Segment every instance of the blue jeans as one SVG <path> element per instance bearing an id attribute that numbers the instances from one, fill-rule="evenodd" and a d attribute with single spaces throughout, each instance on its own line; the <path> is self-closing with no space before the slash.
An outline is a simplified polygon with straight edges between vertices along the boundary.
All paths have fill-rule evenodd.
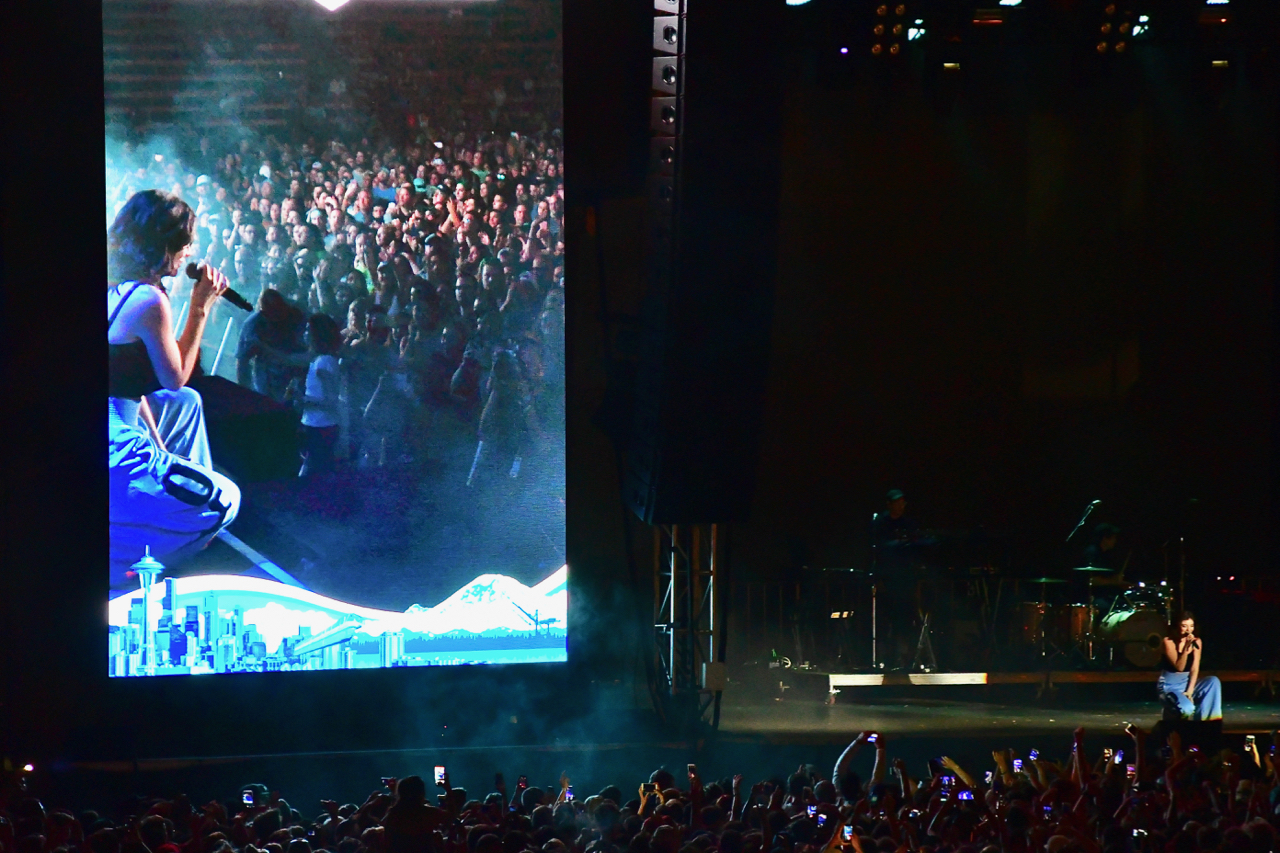
<path id="1" fill-rule="evenodd" d="M 1206 676 L 1198 679 L 1190 699 L 1186 694 L 1191 674 L 1187 672 L 1166 672 L 1160 674 L 1157 684 L 1157 691 L 1166 710 L 1170 712 L 1176 711 L 1181 719 L 1190 720 L 1222 720 L 1221 688 L 1219 680 L 1214 676 Z"/>

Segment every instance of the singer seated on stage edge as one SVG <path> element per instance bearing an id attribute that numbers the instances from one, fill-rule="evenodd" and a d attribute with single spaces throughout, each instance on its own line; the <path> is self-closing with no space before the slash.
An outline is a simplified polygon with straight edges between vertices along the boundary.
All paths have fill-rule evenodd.
<path id="1" fill-rule="evenodd" d="M 181 335 L 175 337 L 173 312 L 161 278 L 176 274 L 189 254 L 195 227 L 195 213 L 183 200 L 163 191 L 147 190 L 132 195 L 108 230 L 108 429 L 110 577 L 112 589 L 130 584 L 129 567 L 147 553 L 169 566 L 199 549 L 237 516 L 241 495 L 234 481 L 213 470 L 200 394 L 186 385 L 196 366 L 206 319 L 215 301 L 227 290 L 227 278 L 207 268 L 192 287 L 191 303 Z"/>
<path id="2" fill-rule="evenodd" d="M 1195 619 L 1191 611 L 1184 611 L 1175 622 L 1170 624 L 1168 632 L 1162 643 L 1162 669 L 1157 682 L 1157 690 L 1168 716 L 1174 716 L 1186 720 L 1222 720 L 1221 686 L 1218 677 L 1212 676 L 1198 677 L 1203 649 L 1203 641 L 1195 635 Z"/>

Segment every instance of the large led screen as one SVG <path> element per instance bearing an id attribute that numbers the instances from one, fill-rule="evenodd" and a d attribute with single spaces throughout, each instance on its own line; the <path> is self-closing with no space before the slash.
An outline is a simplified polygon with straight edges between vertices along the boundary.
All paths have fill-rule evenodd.
<path id="1" fill-rule="evenodd" d="M 113 677 L 549 661 L 566 660 L 564 265 L 559 3 L 554 0 L 494 0 L 485 3 L 352 0 L 333 11 L 309 0 L 103 0 L 108 284 L 109 672 Z"/>

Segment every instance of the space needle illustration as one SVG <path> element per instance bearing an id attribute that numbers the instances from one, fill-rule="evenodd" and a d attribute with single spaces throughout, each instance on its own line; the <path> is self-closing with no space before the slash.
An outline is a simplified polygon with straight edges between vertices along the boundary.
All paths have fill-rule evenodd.
<path id="1" fill-rule="evenodd" d="M 156 665 L 155 637 L 150 624 L 150 591 L 156 580 L 164 571 L 165 567 L 150 554 L 148 545 L 142 558 L 131 566 L 131 570 L 137 573 L 140 582 L 143 600 L 142 605 L 142 650 L 143 660 L 141 668 L 143 675 L 155 675 Z"/>

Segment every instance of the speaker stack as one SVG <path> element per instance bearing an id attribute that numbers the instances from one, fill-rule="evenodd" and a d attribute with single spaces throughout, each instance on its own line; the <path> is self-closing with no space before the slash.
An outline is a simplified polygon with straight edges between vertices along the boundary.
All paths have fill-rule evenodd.
<path id="1" fill-rule="evenodd" d="M 641 317 L 643 346 L 636 376 L 635 417 L 624 487 L 629 506 L 647 523 L 708 523 L 741 520 L 747 516 L 754 488 L 775 287 L 783 72 L 777 53 L 783 3 L 743 3 L 724 0 L 654 0 L 647 222 L 648 289 Z"/>

